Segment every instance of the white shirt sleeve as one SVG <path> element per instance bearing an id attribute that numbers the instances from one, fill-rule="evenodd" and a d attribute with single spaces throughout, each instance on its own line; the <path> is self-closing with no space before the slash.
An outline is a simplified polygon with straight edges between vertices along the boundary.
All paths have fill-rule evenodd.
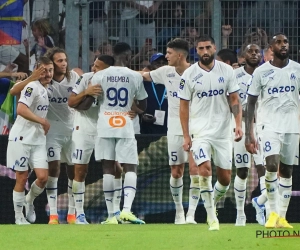
<path id="1" fill-rule="evenodd" d="M 75 84 L 75 85 L 72 90 L 72 92 L 73 92 L 78 95 L 80 93 L 85 89 L 82 88 L 84 84 L 84 78 L 82 75 L 77 81 Z"/>
<path id="2" fill-rule="evenodd" d="M 36 96 L 40 95 L 39 94 L 38 88 L 34 82 L 30 82 L 21 92 L 20 98 L 18 102 L 22 103 L 28 106 L 29 107 L 31 106 Z"/>
<path id="3" fill-rule="evenodd" d="M 151 80 L 152 78 L 153 83 L 158 84 L 158 83 L 162 84 L 166 84 L 163 82 L 165 82 L 164 77 L 165 71 L 165 67 L 163 67 L 165 66 L 161 67 L 157 69 L 150 72 L 149 73 Z"/>
<path id="4" fill-rule="evenodd" d="M 137 90 L 136 94 L 135 99 L 139 100 L 143 100 L 147 98 L 148 96 L 148 95 L 144 87 L 143 81 L 143 77 L 139 74 L 137 77 Z"/>
<path id="5" fill-rule="evenodd" d="M 255 96 L 259 96 L 261 91 L 261 79 L 259 74 L 257 73 L 259 72 L 255 72 L 257 70 L 255 70 L 253 74 L 252 77 L 252 79 L 250 83 L 250 86 L 249 86 L 247 94 L 250 95 Z"/>
<path id="6" fill-rule="evenodd" d="M 192 97 L 192 88 L 189 83 L 187 72 L 188 71 L 185 71 L 182 76 L 179 86 L 178 93 L 178 97 L 181 99 L 188 100 L 190 101 Z"/>
<path id="7" fill-rule="evenodd" d="M 228 82 L 228 93 L 230 94 L 235 92 L 239 90 L 240 88 L 238 84 L 238 82 L 233 69 L 230 69 L 229 77 Z"/>

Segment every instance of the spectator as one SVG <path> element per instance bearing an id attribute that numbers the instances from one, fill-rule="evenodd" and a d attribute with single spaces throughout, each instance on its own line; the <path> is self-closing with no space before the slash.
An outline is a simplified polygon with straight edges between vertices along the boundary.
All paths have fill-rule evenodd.
<path id="1" fill-rule="evenodd" d="M 13 47 L 10 45 L 0 45 L 0 63 L 6 66 L 12 63 L 18 65 L 18 72 L 23 72 L 28 73 L 29 71 L 29 61 L 27 57 L 22 53 L 18 51 Z"/>
<path id="2" fill-rule="evenodd" d="M 164 21 L 162 24 L 162 29 L 159 31 L 158 36 L 158 50 L 162 51 L 166 48 L 166 44 L 173 38 L 180 36 L 181 30 L 186 27 L 185 26 L 185 22 L 186 22 L 183 15 L 184 9 L 184 5 L 182 2 L 178 1 L 166 1 L 162 9 L 162 13 L 161 14 L 162 18 Z"/>
<path id="3" fill-rule="evenodd" d="M 135 0 L 131 1 L 127 1 L 122 5 L 121 9 L 121 19 L 119 37 L 119 41 L 128 43 L 134 51 L 141 49 L 145 42 L 147 38 L 152 39 L 152 48 L 156 48 L 156 40 L 155 19 L 158 9 L 161 4 L 162 0 L 158 1 L 140 1 Z"/>
<path id="4" fill-rule="evenodd" d="M 268 47 L 266 47 L 263 51 L 263 61 L 265 62 L 269 62 L 267 61 L 273 60 L 273 52 L 270 47 L 269 45 Z"/>
<path id="5" fill-rule="evenodd" d="M 237 63 L 237 57 L 235 52 L 229 49 L 223 49 L 221 50 L 217 53 L 217 55 L 216 60 L 221 61 L 227 64 L 232 66 Z"/>
<path id="6" fill-rule="evenodd" d="M 26 51 L 26 55 L 30 56 L 35 55 L 35 60 L 38 61 L 38 59 L 46 53 L 48 49 L 54 47 L 54 42 L 50 35 L 51 31 L 51 27 L 47 19 L 44 18 L 40 19 L 34 20 L 31 26 L 32 33 L 36 43 L 33 47 L 29 53 L 29 43 L 27 39 L 25 39 L 23 43 L 25 47 Z"/>
<path id="7" fill-rule="evenodd" d="M 167 134 L 167 127 L 168 107 L 168 103 L 166 89 L 163 84 L 155 84 L 151 82 L 144 81 L 144 86 L 146 91 L 148 95 L 147 102 L 147 108 L 145 112 L 141 116 L 141 134 Z M 142 70 L 148 72 L 156 69 L 168 64 L 168 63 L 163 53 L 156 53 L 150 58 L 150 63 L 147 67 Z M 165 115 L 164 122 L 163 126 L 155 124 L 156 119 L 154 115 L 156 110 L 161 110 L 165 111 Z"/>
<path id="8" fill-rule="evenodd" d="M 225 49 L 229 47 L 229 37 L 232 32 L 232 27 L 229 25 L 222 25 L 222 49 Z"/>

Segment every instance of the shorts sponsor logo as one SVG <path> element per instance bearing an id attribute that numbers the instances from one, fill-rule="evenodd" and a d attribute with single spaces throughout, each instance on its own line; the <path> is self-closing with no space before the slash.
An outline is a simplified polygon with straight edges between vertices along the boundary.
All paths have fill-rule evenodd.
<path id="1" fill-rule="evenodd" d="M 27 88 L 24 95 L 27 97 L 30 97 L 33 91 L 33 88 L 29 87 L 27 87 Z"/>
<path id="2" fill-rule="evenodd" d="M 125 126 L 126 124 L 126 120 L 124 116 L 113 116 L 109 118 L 109 125 L 112 127 L 117 128 L 121 128 Z"/>

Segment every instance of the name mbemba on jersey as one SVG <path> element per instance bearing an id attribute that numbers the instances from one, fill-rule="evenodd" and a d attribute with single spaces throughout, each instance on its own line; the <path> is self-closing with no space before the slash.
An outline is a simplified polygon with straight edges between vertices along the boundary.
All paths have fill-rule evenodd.
<path id="1" fill-rule="evenodd" d="M 129 77 L 121 76 L 107 76 L 107 82 L 116 82 L 129 83 Z"/>

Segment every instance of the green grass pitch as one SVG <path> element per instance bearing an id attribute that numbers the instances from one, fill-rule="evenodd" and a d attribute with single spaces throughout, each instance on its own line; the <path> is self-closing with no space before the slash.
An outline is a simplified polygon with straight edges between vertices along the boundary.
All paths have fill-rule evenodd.
<path id="1" fill-rule="evenodd" d="M 157 250 L 166 249 L 174 250 L 181 249 L 189 250 L 198 249 L 210 250 L 243 249 L 247 250 L 262 249 L 266 250 L 285 249 L 291 250 L 299 249 L 300 235 L 298 237 L 264 238 L 257 236 L 257 230 L 263 230 L 265 234 L 270 233 L 279 236 L 285 231 L 285 235 L 288 235 L 287 230 L 292 235 L 300 232 L 300 224 L 293 224 L 294 229 L 274 229 L 273 233 L 257 224 L 247 224 L 246 227 L 236 227 L 232 224 L 220 224 L 220 231 L 208 231 L 208 226 L 204 224 L 192 225 L 181 225 L 165 224 L 127 225 L 30 225 L 26 226 L 10 225 L 0 225 L 1 249 L 10 250 L 17 249 L 44 250 L 57 250 L 62 249 L 81 250 L 85 249 L 92 250 L 97 249 L 114 250 L 118 249 L 127 250 L 143 249 L 147 250 L 153 249 Z M 280 234 L 279 230 L 282 230 Z"/>

